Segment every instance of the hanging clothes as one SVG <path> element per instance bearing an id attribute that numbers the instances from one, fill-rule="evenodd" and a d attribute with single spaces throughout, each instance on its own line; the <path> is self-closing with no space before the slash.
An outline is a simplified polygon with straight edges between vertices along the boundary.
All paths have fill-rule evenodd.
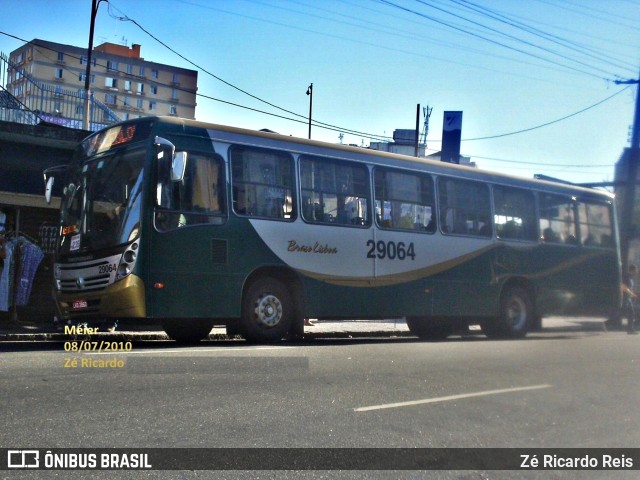
<path id="1" fill-rule="evenodd" d="M 5 252 L 4 265 L 0 274 L 0 311 L 9 311 L 9 309 L 13 304 L 13 285 L 15 276 L 14 275 L 14 249 L 16 243 L 12 240 L 7 240 L 5 244 Z"/>
<path id="2" fill-rule="evenodd" d="M 18 282 L 16 286 L 16 306 L 27 306 L 36 272 L 40 263 L 44 257 L 42 249 L 33 243 L 21 237 L 19 241 L 20 243 L 20 256 Z"/>
<path id="3" fill-rule="evenodd" d="M 4 265 L 0 273 L 0 311 L 8 311 L 15 304 L 17 306 L 23 306 L 27 305 L 31 292 L 35 275 L 39 265 L 44 257 L 42 249 L 24 237 L 20 236 L 17 238 L 10 238 L 6 239 Z"/>

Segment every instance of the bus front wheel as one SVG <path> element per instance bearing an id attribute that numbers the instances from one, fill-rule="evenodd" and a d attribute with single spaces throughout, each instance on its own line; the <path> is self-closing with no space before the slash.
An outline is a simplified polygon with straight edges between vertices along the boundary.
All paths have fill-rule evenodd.
<path id="1" fill-rule="evenodd" d="M 288 290 L 280 281 L 270 278 L 262 278 L 251 284 L 244 295 L 240 325 L 240 332 L 245 339 L 251 341 L 262 341 L 271 342 L 280 340 L 288 334 L 291 328 L 294 314 L 294 305 Z"/>

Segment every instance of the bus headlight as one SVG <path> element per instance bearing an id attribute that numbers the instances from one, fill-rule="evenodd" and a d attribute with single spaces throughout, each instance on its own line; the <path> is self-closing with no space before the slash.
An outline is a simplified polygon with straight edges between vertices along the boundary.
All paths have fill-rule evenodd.
<path id="1" fill-rule="evenodd" d="M 136 262 L 137 256 L 138 244 L 139 243 L 135 242 L 126 249 L 121 258 L 120 263 L 117 270 L 116 279 L 121 279 L 129 275 L 133 270 Z"/>

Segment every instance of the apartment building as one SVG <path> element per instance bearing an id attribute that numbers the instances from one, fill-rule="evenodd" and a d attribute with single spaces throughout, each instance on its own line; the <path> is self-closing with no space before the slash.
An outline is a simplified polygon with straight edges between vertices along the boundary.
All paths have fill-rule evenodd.
<path id="1" fill-rule="evenodd" d="M 109 43 L 103 43 L 93 49 L 90 72 L 90 90 L 96 100 L 103 104 L 121 120 L 154 115 L 167 115 L 195 119 L 197 80 L 197 71 L 149 61 L 141 57 L 141 45 L 135 44 L 130 47 Z M 87 49 L 36 39 L 11 52 L 10 59 L 13 66 L 9 74 L 7 89 L 29 109 L 62 119 L 82 116 L 84 107 L 81 99 L 85 84 L 87 64 Z M 35 87 L 34 82 L 46 86 L 53 93 L 54 101 L 41 108 L 42 101 L 36 97 L 40 96 L 41 89 Z M 100 115 L 107 116 L 105 108 Z M 105 118 L 96 121 L 109 121 Z"/>

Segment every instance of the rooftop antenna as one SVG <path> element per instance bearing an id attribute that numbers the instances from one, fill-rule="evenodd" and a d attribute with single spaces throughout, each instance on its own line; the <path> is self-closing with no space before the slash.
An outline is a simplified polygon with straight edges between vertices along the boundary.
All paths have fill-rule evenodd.
<path id="1" fill-rule="evenodd" d="M 427 143 L 427 139 L 429 127 L 429 120 L 432 113 L 433 107 L 425 106 L 427 107 L 423 107 L 423 114 L 424 118 L 423 131 L 421 135 L 421 143 L 426 149 Z"/>
<path id="2" fill-rule="evenodd" d="M 343 144 L 344 134 L 342 132 L 339 134 L 339 138 L 340 144 Z"/>

